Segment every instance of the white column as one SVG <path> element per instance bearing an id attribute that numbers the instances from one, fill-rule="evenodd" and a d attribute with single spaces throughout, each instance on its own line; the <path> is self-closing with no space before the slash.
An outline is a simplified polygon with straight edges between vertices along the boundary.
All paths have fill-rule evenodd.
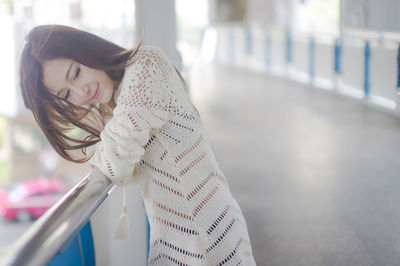
<path id="1" fill-rule="evenodd" d="M 275 12 L 275 25 L 284 29 L 291 30 L 293 29 L 293 19 L 295 14 L 294 13 L 294 4 L 295 4 L 294 0 L 274 0 L 274 5 L 275 9 L 274 14 Z"/>
<path id="2" fill-rule="evenodd" d="M 248 23 L 252 26 L 257 26 L 261 27 L 266 28 L 273 26 L 275 22 L 275 18 L 276 14 L 275 9 L 276 8 L 275 1 L 257 0 L 248 0 L 247 3 L 247 12 L 246 19 Z"/>
<path id="3" fill-rule="evenodd" d="M 136 29 L 137 39 L 139 40 L 143 29 L 144 33 L 143 44 L 154 45 L 162 49 L 167 55 L 175 66 L 179 69 L 181 68 L 182 62 L 180 55 L 176 48 L 176 25 L 175 2 L 174 0 L 135 0 L 136 24 Z"/>
<path id="4" fill-rule="evenodd" d="M 218 24 L 217 9 L 217 0 L 208 0 L 209 10 L 209 20 L 210 26 L 214 26 Z"/>

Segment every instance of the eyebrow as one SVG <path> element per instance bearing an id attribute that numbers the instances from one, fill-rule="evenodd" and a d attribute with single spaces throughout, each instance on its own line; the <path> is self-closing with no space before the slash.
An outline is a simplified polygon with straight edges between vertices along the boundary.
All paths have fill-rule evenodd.
<path id="1" fill-rule="evenodd" d="M 69 75 L 69 74 L 73 64 L 73 62 L 70 63 L 72 64 L 70 64 L 66 73 L 65 79 L 67 82 Z M 59 94 L 60 94 L 62 90 L 60 90 L 61 91 L 58 91 L 57 95 L 59 98 Z"/>

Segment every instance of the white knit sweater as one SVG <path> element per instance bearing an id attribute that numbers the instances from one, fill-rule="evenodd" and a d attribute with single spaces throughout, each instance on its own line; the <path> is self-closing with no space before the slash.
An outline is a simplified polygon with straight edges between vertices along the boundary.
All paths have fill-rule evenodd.
<path id="1" fill-rule="evenodd" d="M 150 244 L 149 265 L 255 265 L 245 220 L 239 206 L 231 194 L 227 181 L 219 167 L 202 128 L 198 114 L 189 99 L 182 83 L 174 68 L 165 55 L 160 49 L 149 46 L 141 46 L 133 60 L 133 64 L 126 68 L 124 77 L 115 95 L 116 105 L 113 116 L 106 124 L 101 134 L 101 141 L 95 145 L 94 155 L 90 161 L 115 183 L 122 186 L 132 183 L 138 185 L 142 193 L 150 225 Z"/>

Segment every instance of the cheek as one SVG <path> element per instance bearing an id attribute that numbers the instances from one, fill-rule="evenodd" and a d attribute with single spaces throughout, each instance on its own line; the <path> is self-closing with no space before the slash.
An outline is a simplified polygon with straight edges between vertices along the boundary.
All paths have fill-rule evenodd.
<path id="1" fill-rule="evenodd" d="M 105 78 L 105 81 L 107 92 L 112 94 L 113 93 L 113 89 L 115 88 L 113 88 L 114 84 L 113 86 L 113 82 L 107 75 Z"/>
<path id="2" fill-rule="evenodd" d="M 72 98 L 68 101 L 77 106 L 81 106 L 85 104 L 85 102 L 81 100 L 83 99 L 80 97 L 73 96 L 73 98 Z"/>

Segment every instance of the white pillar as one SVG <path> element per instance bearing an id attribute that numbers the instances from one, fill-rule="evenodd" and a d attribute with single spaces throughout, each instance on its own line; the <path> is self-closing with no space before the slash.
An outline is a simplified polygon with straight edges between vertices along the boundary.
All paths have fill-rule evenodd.
<path id="1" fill-rule="evenodd" d="M 288 30 L 292 30 L 294 21 L 293 21 L 295 13 L 294 14 L 294 9 L 295 1 L 293 0 L 274 0 L 273 2 L 274 6 L 275 22 L 274 24 L 279 27 Z"/>
<path id="2" fill-rule="evenodd" d="M 275 11 L 276 6 L 274 1 L 268 0 L 270 1 L 262 0 L 248 0 L 247 3 L 247 9 L 246 20 L 249 25 L 254 26 L 258 26 L 264 28 L 268 28 L 274 25 L 275 21 L 276 12 Z"/>
<path id="3" fill-rule="evenodd" d="M 209 10 L 209 20 L 210 26 L 214 26 L 218 24 L 217 7 L 217 0 L 208 0 Z"/>
<path id="4" fill-rule="evenodd" d="M 137 39 L 139 40 L 144 29 L 144 33 L 143 44 L 153 45 L 158 47 L 163 50 L 177 68 L 181 70 L 182 61 L 179 53 L 176 48 L 176 25 L 175 2 L 174 0 L 135 0 L 136 24 L 136 29 Z"/>

